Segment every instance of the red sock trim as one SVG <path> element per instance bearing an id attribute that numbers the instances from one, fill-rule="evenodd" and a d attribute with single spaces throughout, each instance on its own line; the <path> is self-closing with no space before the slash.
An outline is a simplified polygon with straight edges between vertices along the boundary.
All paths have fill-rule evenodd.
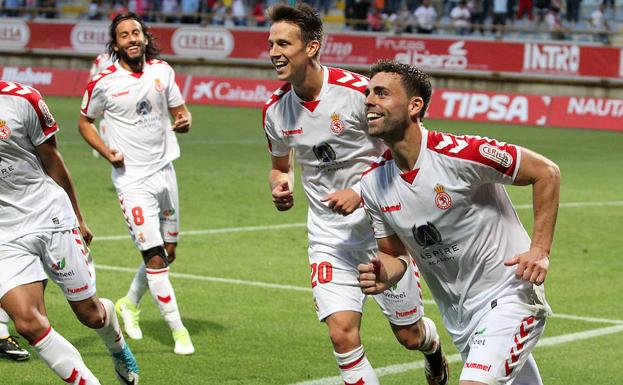
<path id="1" fill-rule="evenodd" d="M 146 268 L 146 274 L 158 274 L 165 273 L 169 271 L 169 268 L 158 269 L 154 269 Z"/>
<path id="2" fill-rule="evenodd" d="M 49 335 L 49 334 L 52 330 L 52 328 L 50 325 L 47 330 L 39 337 L 29 344 L 32 346 L 36 345 L 37 344 Z"/>
<path id="3" fill-rule="evenodd" d="M 352 368 L 359 364 L 365 357 L 365 353 L 359 357 L 359 358 L 352 362 L 348 364 L 343 365 L 339 365 L 339 368 L 343 370 L 347 370 Z"/>

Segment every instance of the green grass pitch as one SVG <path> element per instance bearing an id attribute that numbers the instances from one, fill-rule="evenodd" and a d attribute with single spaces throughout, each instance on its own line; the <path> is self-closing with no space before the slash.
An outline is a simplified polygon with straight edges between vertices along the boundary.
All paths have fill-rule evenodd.
<path id="1" fill-rule="evenodd" d="M 306 203 L 300 184 L 295 188 L 295 209 L 285 213 L 276 212 L 271 202 L 266 178 L 270 164 L 261 124 L 261 110 L 255 109 L 190 106 L 194 123 L 190 134 L 179 137 L 183 155 L 175 164 L 180 188 L 182 236 L 172 278 L 183 318 L 198 352 L 186 358 L 172 354 L 173 339 L 149 295 L 143 299 L 141 318 L 145 339 L 129 342 L 140 364 L 142 385 L 199 384 L 289 384 L 313 381 L 317 384 L 341 383 L 337 379 L 319 380 L 338 375 L 325 326 L 317 322 L 310 293 L 305 230 Z M 493 137 L 536 150 L 558 163 L 562 171 L 561 205 L 547 286 L 548 299 L 558 316 L 551 318 L 535 355 L 546 385 L 623 384 L 622 366 L 623 326 L 623 133 L 458 122 L 426 121 L 428 129 Z M 50 98 L 46 98 L 60 125 L 59 145 L 73 177 L 85 217 L 96 237 L 91 247 L 97 264 L 98 295 L 115 300 L 126 292 L 141 257 L 129 239 L 109 176 L 110 168 L 103 158 L 95 159 L 77 131 L 79 98 Z M 425 384 L 423 370 L 416 363 L 422 359 L 420 353 L 406 351 L 397 343 L 374 301 L 368 301 L 362 327 L 362 338 L 372 365 L 380 372 L 382 384 Z M 96 333 L 78 324 L 57 287 L 50 285 L 45 296 L 52 325 L 79 349 L 85 361 L 104 384 L 116 384 L 110 359 Z M 0 385 L 43 385 L 63 383 L 35 356 L 29 362 L 17 363 L 0 359 Z M 527 229 L 531 230 L 531 189 L 510 187 L 509 192 Z M 439 312 L 433 304 L 427 304 L 426 313 L 438 323 L 447 352 L 453 356 L 456 352 L 441 324 Z M 456 360 L 452 365 L 452 384 L 457 384 L 462 365 Z M 274 230 L 262 226 L 287 225 Z M 425 287 L 424 298 L 431 299 Z M 125 236 L 118 240 L 106 237 Z"/>

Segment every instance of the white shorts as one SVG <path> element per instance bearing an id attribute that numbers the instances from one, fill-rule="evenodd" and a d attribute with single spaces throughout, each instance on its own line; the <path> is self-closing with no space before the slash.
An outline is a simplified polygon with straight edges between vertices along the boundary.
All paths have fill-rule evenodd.
<path id="1" fill-rule="evenodd" d="M 326 250 L 316 250 L 313 246 L 309 248 L 309 256 L 311 271 L 311 285 L 318 318 L 321 322 L 331 314 L 341 311 L 353 311 L 362 313 L 366 296 L 359 287 L 357 266 L 361 263 L 367 263 L 376 253 L 375 249 L 360 251 L 334 250 L 330 253 Z M 380 294 L 373 296 L 384 314 L 393 325 L 411 325 L 424 316 L 419 279 L 419 273 L 413 262 L 408 268 L 403 277 L 396 286 Z"/>
<path id="2" fill-rule="evenodd" d="M 66 298 L 70 301 L 80 301 L 95 295 L 96 290 L 92 267 L 88 259 L 87 252 L 80 234 L 77 228 L 72 230 L 37 233 L 26 235 L 8 243 L 0 246 L 0 298 L 10 290 L 21 285 L 46 280 L 48 277 L 60 287 Z"/>
<path id="3" fill-rule="evenodd" d="M 143 251 L 158 246 L 162 246 L 164 242 L 169 243 L 178 243 L 179 227 L 179 202 L 176 175 L 172 164 L 169 164 L 154 174 L 138 182 L 128 185 L 117 191 L 122 211 L 132 237 L 137 247 Z"/>
<path id="4" fill-rule="evenodd" d="M 526 306 L 516 303 L 508 303 L 497 306 L 487 313 L 478 324 L 465 351 L 461 352 L 464 363 L 460 378 L 461 381 L 476 381 L 492 385 L 510 385 L 521 370 L 544 331 L 546 317 L 536 317 Z M 535 379 L 532 383 L 539 384 L 539 380 Z"/>

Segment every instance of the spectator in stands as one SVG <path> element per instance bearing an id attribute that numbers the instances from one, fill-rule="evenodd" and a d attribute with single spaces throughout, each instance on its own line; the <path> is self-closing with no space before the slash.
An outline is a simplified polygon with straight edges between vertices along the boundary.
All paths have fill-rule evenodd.
<path id="1" fill-rule="evenodd" d="M 505 28 L 508 12 L 508 4 L 507 0 L 493 0 L 493 12 L 492 29 L 492 33 L 498 37 L 501 38 L 504 32 L 504 26 Z"/>
<path id="2" fill-rule="evenodd" d="M 596 40 L 601 42 L 605 44 L 610 44 L 609 30 L 610 28 L 605 14 L 606 8 L 606 3 L 602 2 L 599 6 L 591 15 L 590 24 L 593 29 L 600 33 L 594 35 Z"/>
<path id="3" fill-rule="evenodd" d="M 198 22 L 198 15 L 200 3 L 199 0 L 181 0 L 181 9 L 182 15 L 180 21 L 181 23 L 194 24 Z"/>
<path id="4" fill-rule="evenodd" d="M 354 0 L 352 7 L 352 15 L 351 13 L 353 29 L 359 31 L 366 31 L 368 28 L 367 21 L 367 17 L 369 9 L 371 4 L 370 0 Z"/>
<path id="5" fill-rule="evenodd" d="M 174 23 L 178 22 L 178 14 L 180 11 L 178 0 L 163 0 L 161 7 L 162 17 L 162 21 L 166 23 Z"/>
<path id="6" fill-rule="evenodd" d="M 458 36 L 463 36 L 468 34 L 470 27 L 470 19 L 471 15 L 469 10 L 467 7 L 465 0 L 460 0 L 456 6 L 451 10 L 450 17 L 451 17 L 455 32 Z"/>
<path id="7" fill-rule="evenodd" d="M 422 4 L 415 10 L 414 14 L 416 21 L 417 29 L 417 33 L 424 34 L 432 34 L 435 29 L 435 24 L 436 24 L 438 15 L 434 8 L 430 4 L 430 0 L 422 0 Z"/>
<path id="8" fill-rule="evenodd" d="M 570 26 L 575 26 L 579 23 L 580 15 L 580 4 L 581 0 L 566 0 L 566 19 Z"/>
<path id="9" fill-rule="evenodd" d="M 19 8 L 23 7 L 24 5 L 22 0 L 4 0 L 4 3 L 2 8 L 3 12 L 2 14 L 3 16 L 12 17 L 16 17 L 20 16 L 20 12 Z"/>
<path id="10" fill-rule="evenodd" d="M 471 33 L 478 31 L 482 35 L 484 35 L 484 25 L 486 16 L 485 9 L 485 0 L 469 0 L 467 6 L 470 12 Z"/>
<path id="11" fill-rule="evenodd" d="M 385 30 L 385 20 L 384 16 L 381 12 L 381 10 L 373 6 L 368 16 L 368 23 L 370 31 L 381 32 Z"/>
<path id="12" fill-rule="evenodd" d="M 263 0 L 256 0 L 255 4 L 253 8 L 252 15 L 255 21 L 255 25 L 258 27 L 262 27 L 266 26 L 266 18 L 265 13 L 266 9 L 265 9 Z"/>
<path id="13" fill-rule="evenodd" d="M 243 0 L 233 0 L 231 8 L 232 8 L 232 12 L 233 20 L 235 26 L 247 26 L 247 9 L 245 4 Z"/>
<path id="14" fill-rule="evenodd" d="M 527 15 L 529 20 L 532 21 L 533 19 L 533 1 L 531 0 L 519 0 L 518 8 L 517 11 L 516 15 L 516 19 L 519 20 L 523 19 L 523 15 Z"/>
<path id="15" fill-rule="evenodd" d="M 551 1 L 549 0 L 535 0 L 534 3 L 534 7 L 536 12 L 537 18 L 537 26 L 539 26 L 544 22 L 545 18 L 545 17 L 549 11 L 551 5 Z"/>
<path id="16" fill-rule="evenodd" d="M 37 5 L 40 9 L 41 11 L 39 15 L 41 17 L 42 17 L 50 19 L 57 18 L 58 16 L 57 5 L 56 0 L 39 0 L 39 1 Z"/>
<path id="17" fill-rule="evenodd" d="M 225 23 L 226 16 L 227 12 L 227 8 L 223 2 L 222 0 L 217 0 L 217 1 L 213 6 L 211 12 L 212 15 L 211 24 L 216 25 L 224 25 Z"/>
<path id="18" fill-rule="evenodd" d="M 566 38 L 565 31 L 563 26 L 559 8 L 556 6 L 551 6 L 549 13 L 546 16 L 545 21 L 548 27 L 552 40 L 565 40 Z"/>
<path id="19" fill-rule="evenodd" d="M 402 2 L 398 11 L 390 16 L 390 21 L 392 25 L 393 32 L 397 34 L 406 33 L 413 33 L 414 17 L 412 11 L 410 11 L 406 2 Z"/>
<path id="20" fill-rule="evenodd" d="M 88 7 L 87 14 L 87 18 L 90 20 L 102 20 L 105 13 L 105 12 L 102 0 L 91 0 Z"/>

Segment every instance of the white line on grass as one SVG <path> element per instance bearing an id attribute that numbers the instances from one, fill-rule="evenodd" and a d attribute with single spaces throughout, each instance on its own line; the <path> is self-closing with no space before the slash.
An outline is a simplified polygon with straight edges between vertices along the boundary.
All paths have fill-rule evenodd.
<path id="1" fill-rule="evenodd" d="M 291 285 L 276 284 L 258 281 L 252 281 L 237 279 L 213 277 L 192 274 L 176 273 L 170 273 L 169 275 L 173 277 L 201 281 L 250 286 L 265 288 L 306 292 L 312 292 L 311 288 Z M 584 317 L 575 315 L 559 314 L 554 314 L 553 317 L 589 322 L 604 323 L 608 323 L 623 326 L 623 320 L 615 320 L 590 317 Z M 135 273 L 137 269 L 122 267 L 96 264 L 96 269 L 101 270 L 118 271 L 131 273 Z M 423 300 L 424 304 L 429 305 L 435 305 L 434 300 Z"/>
<path id="2" fill-rule="evenodd" d="M 539 341 L 537 347 L 546 347 L 598 337 L 616 333 L 623 331 L 623 325 L 597 329 L 551 337 L 544 338 Z M 376 374 L 380 377 L 389 375 L 402 373 L 413 370 L 424 368 L 424 361 L 417 361 L 410 363 L 392 365 L 375 369 Z M 343 383 L 341 377 L 334 376 L 332 377 L 326 377 L 314 380 L 296 383 L 290 385 L 335 385 Z M 460 362 L 461 358 L 459 354 L 454 354 L 448 357 L 449 362 Z"/>
<path id="3" fill-rule="evenodd" d="M 221 234 L 243 232 L 248 232 L 274 230 L 305 227 L 306 223 L 294 223 L 274 225 L 257 226 L 237 227 L 222 228 L 198 230 L 183 231 L 179 234 L 184 236 L 193 235 L 200 235 Z M 575 208 L 601 206 L 623 206 L 623 201 L 597 201 L 595 202 L 577 202 L 561 203 L 560 208 Z M 113 235 L 111 236 L 106 236 L 94 237 L 95 241 L 116 241 L 130 238 L 129 235 Z M 533 205 L 515 205 L 515 209 L 531 209 Z"/>

